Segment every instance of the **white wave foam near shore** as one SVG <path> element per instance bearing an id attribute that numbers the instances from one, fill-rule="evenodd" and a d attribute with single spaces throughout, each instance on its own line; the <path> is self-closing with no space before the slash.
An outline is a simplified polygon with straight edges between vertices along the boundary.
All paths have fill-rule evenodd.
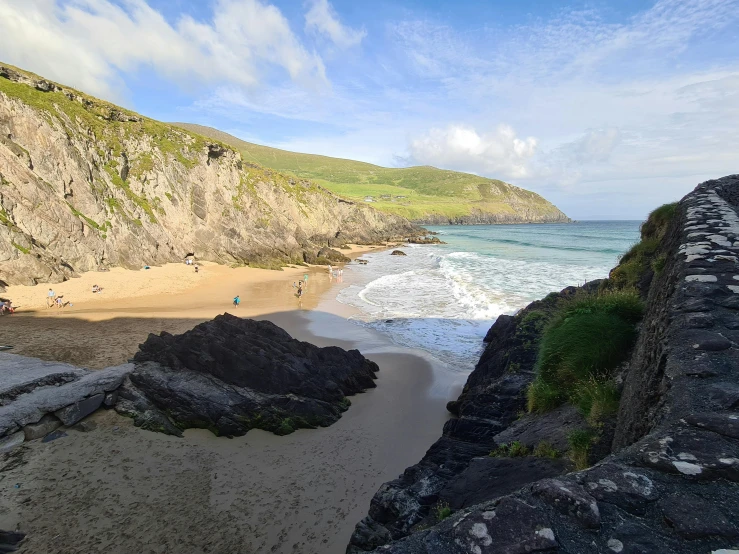
<path id="1" fill-rule="evenodd" d="M 528 256 L 518 256 L 508 248 L 500 252 L 463 250 L 456 247 L 475 248 L 479 245 L 467 240 L 458 245 L 449 240 L 450 244 L 442 246 L 412 245 L 404 249 L 406 256 L 392 256 L 387 251 L 364 255 L 369 264 L 352 267 L 359 281 L 342 290 L 338 297 L 339 301 L 359 308 L 360 313 L 352 318 L 359 324 L 369 326 L 387 334 L 398 344 L 425 349 L 457 371 L 471 371 L 483 348 L 482 339 L 492 323 L 500 314 L 513 314 L 532 301 L 570 285 L 577 285 L 594 279 L 606 277 L 617 258 L 612 252 L 588 255 L 592 264 L 570 263 L 568 252 L 572 251 L 572 244 L 560 250 L 552 249 L 538 260 Z M 629 241 L 623 240 L 624 250 Z"/>

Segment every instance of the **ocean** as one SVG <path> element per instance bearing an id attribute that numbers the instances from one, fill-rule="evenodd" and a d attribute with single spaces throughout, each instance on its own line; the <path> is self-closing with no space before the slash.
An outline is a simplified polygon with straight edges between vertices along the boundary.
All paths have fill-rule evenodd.
<path id="1" fill-rule="evenodd" d="M 584 221 L 569 224 L 462 226 L 426 227 L 448 244 L 441 245 L 411 245 L 403 250 L 407 256 L 391 256 L 388 250 L 364 255 L 368 265 L 351 264 L 352 283 L 338 294 L 338 301 L 358 308 L 359 313 L 352 317 L 353 322 L 386 333 L 396 344 L 424 349 L 447 365 L 452 371 L 469 372 L 474 368 L 483 347 L 482 339 L 499 314 L 513 314 L 531 302 L 570 285 L 580 285 L 587 281 L 605 277 L 618 260 L 639 238 L 639 221 Z"/>

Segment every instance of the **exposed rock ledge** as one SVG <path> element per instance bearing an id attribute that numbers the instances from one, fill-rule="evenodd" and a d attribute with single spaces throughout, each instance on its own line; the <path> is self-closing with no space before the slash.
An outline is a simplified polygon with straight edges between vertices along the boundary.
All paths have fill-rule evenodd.
<path id="1" fill-rule="evenodd" d="M 358 525 L 347 553 L 368 551 L 398 554 L 472 554 L 541 552 L 592 553 L 739 553 L 739 270 L 739 174 L 701 184 L 681 201 L 666 237 L 669 255 L 662 271 L 652 279 L 642 329 L 627 370 L 611 453 L 588 470 L 572 473 L 545 462 L 534 467 L 531 458 L 488 458 L 487 453 L 502 441 L 562 440 L 562 427 L 578 425 L 575 414 L 560 410 L 534 420 L 529 416 L 515 422 L 524 405 L 526 385 L 533 379 L 533 355 L 526 342 L 532 332 L 526 312 L 546 310 L 550 296 L 514 317 L 500 317 L 487 337 L 490 342 L 459 400 L 448 406 L 459 417 L 446 423 L 443 436 L 417 465 L 410 468 L 398 479 L 382 486 L 371 502 L 369 516 Z M 454 513 L 436 525 L 430 509 L 445 500 Z"/>
<path id="2" fill-rule="evenodd" d="M 138 426 L 180 436 L 182 428 L 208 428 L 218 435 L 238 436 L 255 427 L 284 435 L 296 429 L 330 425 L 339 419 L 350 403 L 346 397 L 376 386 L 374 381 L 378 366 L 365 358 L 356 350 L 346 351 L 337 347 L 321 348 L 295 339 L 271 322 L 242 319 L 226 313 L 177 337 L 164 332 L 160 336 L 150 335 L 134 358 L 136 369 L 128 375 L 115 410 L 133 417 Z"/>

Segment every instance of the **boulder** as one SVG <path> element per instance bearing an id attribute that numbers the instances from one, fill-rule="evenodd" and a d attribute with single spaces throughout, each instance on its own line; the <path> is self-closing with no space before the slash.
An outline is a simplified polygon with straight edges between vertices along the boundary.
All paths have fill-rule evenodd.
<path id="1" fill-rule="evenodd" d="M 27 425 L 22 428 L 25 435 L 25 440 L 33 440 L 42 438 L 62 425 L 62 422 L 56 417 L 50 414 L 47 414 L 37 423 Z"/>
<path id="2" fill-rule="evenodd" d="M 23 431 L 18 431 L 0 439 L 0 453 L 8 452 L 20 445 L 25 441 L 25 435 Z"/>
<path id="3" fill-rule="evenodd" d="M 73 425 L 97 410 L 101 406 L 104 399 L 105 394 L 96 394 L 96 395 L 86 398 L 66 407 L 56 411 L 55 415 L 61 420 L 63 424 L 68 426 Z"/>
<path id="4" fill-rule="evenodd" d="M 331 425 L 350 404 L 346 397 L 373 387 L 378 367 L 355 350 L 347 351 L 337 347 L 320 348 L 297 340 L 271 322 L 243 319 L 226 313 L 179 336 L 166 333 L 150 335 L 134 358 L 135 368 L 122 387 L 116 411 L 134 417 L 135 424 L 176 436 L 182 429 L 195 427 L 211 429 L 217 435 L 239 436 L 256 427 L 284 435 L 296 429 Z"/>
<path id="5" fill-rule="evenodd" d="M 345 263 L 350 261 L 350 259 L 340 252 L 334 249 L 325 247 L 318 250 L 317 257 L 319 261 L 318 264 L 323 263 L 319 260 L 327 260 L 331 262 L 336 262 Z"/>
<path id="6" fill-rule="evenodd" d="M 404 252 L 400 250 L 393 250 L 391 253 L 391 255 L 396 256 L 406 256 L 408 255 Z"/>

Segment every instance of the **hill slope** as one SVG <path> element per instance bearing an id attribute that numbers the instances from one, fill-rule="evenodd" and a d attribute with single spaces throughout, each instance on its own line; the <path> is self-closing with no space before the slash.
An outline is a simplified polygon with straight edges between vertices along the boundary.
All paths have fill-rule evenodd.
<path id="1" fill-rule="evenodd" d="M 12 67 L 0 65 L 0 284 L 33 284 L 43 281 L 58 282 L 76 273 L 111 266 L 136 267 L 180 260 L 192 253 L 203 259 L 227 263 L 244 263 L 273 266 L 314 256 L 319 247 L 354 242 L 367 243 L 419 234 L 420 230 L 404 219 L 340 199 L 313 182 L 288 176 L 243 160 L 240 154 L 227 146 L 207 138 L 147 118 Z"/>
<path id="2" fill-rule="evenodd" d="M 372 205 L 383 211 L 403 216 L 417 223 L 434 224 L 518 223 L 529 222 L 562 222 L 569 221 L 566 215 L 539 195 L 498 180 L 426 166 L 403 168 L 386 168 L 362 162 L 316 155 L 296 153 L 249 143 L 216 129 L 193 124 L 175 123 L 175 125 L 225 143 L 240 151 L 243 158 L 277 170 L 289 172 L 299 177 L 313 179 L 335 193 L 356 201 L 363 201 L 370 195 L 373 200 Z"/>

